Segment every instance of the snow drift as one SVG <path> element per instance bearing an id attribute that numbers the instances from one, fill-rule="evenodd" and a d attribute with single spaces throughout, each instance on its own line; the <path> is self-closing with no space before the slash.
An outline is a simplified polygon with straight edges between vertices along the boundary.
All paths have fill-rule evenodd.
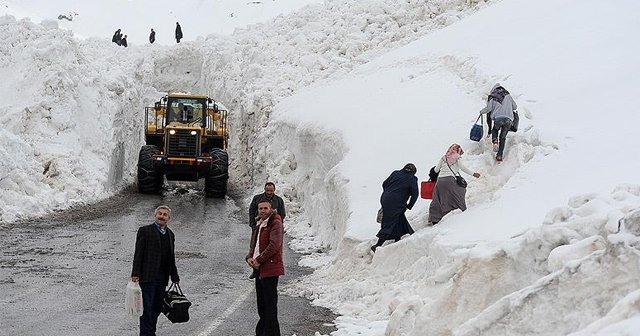
<path id="1" fill-rule="evenodd" d="M 297 238 L 292 247 L 311 254 L 301 262 L 318 270 L 286 291 L 306 296 L 340 314 L 335 335 L 553 335 L 632 334 L 640 325 L 638 313 L 640 187 L 637 182 L 633 121 L 640 75 L 636 46 L 627 37 L 640 28 L 635 17 L 640 5 L 624 2 L 613 5 L 599 2 L 505 0 L 491 5 L 481 1 L 330 1 L 224 36 L 212 36 L 172 47 L 148 46 L 120 49 L 105 39 L 77 40 L 50 21 L 37 24 L 4 16 L 0 21 L 4 43 L 0 48 L 0 73 L 3 77 L 0 138 L 0 222 L 7 223 L 107 197 L 133 181 L 138 148 L 142 141 L 140 112 L 165 91 L 175 89 L 209 93 L 231 109 L 233 186 L 259 190 L 265 180 L 273 180 L 288 203 L 287 232 Z M 384 177 L 409 161 L 416 163 L 421 179 L 452 142 L 462 143 L 468 165 L 483 175 L 468 187 L 468 212 L 453 211 L 435 228 L 426 228 L 426 201 L 407 214 L 417 234 L 381 248 L 372 257 L 368 250 L 377 229 L 373 221 Z M 521 130 L 509 136 L 505 163 L 496 166 L 487 141 L 470 143 L 466 134 L 492 85 L 498 81 L 506 85 L 521 108 Z"/>

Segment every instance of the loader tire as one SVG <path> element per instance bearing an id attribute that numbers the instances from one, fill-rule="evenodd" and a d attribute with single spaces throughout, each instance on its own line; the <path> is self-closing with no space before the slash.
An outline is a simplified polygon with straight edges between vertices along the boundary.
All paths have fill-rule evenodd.
<path id="1" fill-rule="evenodd" d="M 137 173 L 138 189 L 140 193 L 149 194 L 155 194 L 160 192 L 161 190 L 163 178 L 162 174 L 153 166 L 152 156 L 158 151 L 157 147 L 152 145 L 143 145 L 140 150 Z"/>
<path id="2" fill-rule="evenodd" d="M 228 172 L 228 154 L 223 149 L 217 148 L 213 148 L 210 153 L 212 160 L 212 166 L 208 175 L 205 179 L 205 193 L 207 197 L 220 198 L 224 198 L 227 192 Z"/>

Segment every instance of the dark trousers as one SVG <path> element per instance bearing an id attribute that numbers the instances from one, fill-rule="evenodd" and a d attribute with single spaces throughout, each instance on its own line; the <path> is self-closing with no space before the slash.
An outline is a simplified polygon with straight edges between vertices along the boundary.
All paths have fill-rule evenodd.
<path id="1" fill-rule="evenodd" d="M 486 119 L 488 127 L 488 136 L 491 135 L 492 129 L 492 121 L 491 116 L 492 112 L 488 112 L 486 115 Z"/>
<path id="2" fill-rule="evenodd" d="M 281 336 L 278 319 L 277 306 L 277 287 L 279 277 L 269 277 L 261 279 L 257 278 L 255 280 L 255 286 L 257 298 L 257 304 L 259 320 L 256 326 L 256 336 Z"/>
<path id="3" fill-rule="evenodd" d="M 168 276 L 162 276 L 151 282 L 139 283 L 142 291 L 143 305 L 143 314 L 140 318 L 140 336 L 156 336 L 156 324 L 162 308 L 162 301 L 164 297 L 166 287 L 168 283 Z"/>
<path id="4" fill-rule="evenodd" d="M 400 238 L 387 236 L 388 235 L 382 235 L 378 240 L 375 246 L 379 246 L 378 247 L 383 245 L 385 241 L 389 240 L 393 240 L 396 242 L 397 242 L 401 239 Z"/>
<path id="5" fill-rule="evenodd" d="M 506 141 L 506 137 L 511 127 L 512 123 L 511 119 L 505 118 L 499 118 L 494 121 L 494 126 L 492 130 L 492 140 L 494 143 L 499 139 L 499 146 L 497 156 L 503 156 Z"/>

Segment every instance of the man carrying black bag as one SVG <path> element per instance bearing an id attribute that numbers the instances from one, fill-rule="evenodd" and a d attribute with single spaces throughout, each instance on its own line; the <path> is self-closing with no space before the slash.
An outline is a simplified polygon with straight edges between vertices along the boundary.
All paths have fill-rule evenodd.
<path id="1" fill-rule="evenodd" d="M 183 323 L 189 321 L 189 314 L 188 310 L 191 305 L 191 303 L 186 297 L 183 293 L 178 283 L 172 283 L 166 293 L 163 300 L 162 313 L 173 323 Z"/>
<path id="2" fill-rule="evenodd" d="M 162 308 L 165 291 L 169 278 L 176 284 L 180 282 L 175 261 L 175 235 L 168 227 L 171 211 L 168 206 L 162 205 L 155 209 L 155 222 L 139 228 L 137 233 L 131 278 L 132 282 L 139 282 L 142 292 L 144 314 L 140 318 L 140 336 L 155 336 L 157 320 Z"/>

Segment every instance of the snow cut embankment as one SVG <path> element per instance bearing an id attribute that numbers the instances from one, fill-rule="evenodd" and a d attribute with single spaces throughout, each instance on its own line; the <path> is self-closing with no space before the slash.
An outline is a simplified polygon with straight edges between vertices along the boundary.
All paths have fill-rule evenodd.
<path id="1" fill-rule="evenodd" d="M 79 42 L 72 38 L 71 33 L 59 30 L 55 22 L 31 23 L 28 19 L 16 21 L 12 16 L 0 17 L 0 35 L 4 42 L 0 48 L 0 74 L 3 78 L 0 112 L 0 139 L 3 148 L 0 163 L 0 187 L 4 191 L 0 197 L 0 222 L 11 222 L 18 219 L 42 215 L 56 209 L 66 208 L 74 204 L 97 201 L 106 197 L 126 183 L 130 183 L 137 159 L 138 146 L 141 140 L 140 124 L 143 99 L 148 89 L 141 82 L 142 74 L 136 71 L 136 63 L 122 60 L 122 51 L 93 41 Z"/>
<path id="2" fill-rule="evenodd" d="M 640 186 L 626 185 L 615 189 L 610 196 L 582 195 L 570 200 L 569 205 L 549 212 L 544 225 L 505 242 L 474 244 L 466 247 L 440 242 L 434 230 L 422 230 L 410 238 L 383 248 L 371 259 L 368 241 L 344 249 L 331 266 L 319 269 L 297 286 L 287 289 L 313 299 L 316 304 L 331 307 L 342 316 L 336 322 L 343 331 L 359 330 L 369 335 L 512 335 L 517 334 L 562 335 L 588 328 L 601 328 L 640 313 L 640 308 L 627 302 L 635 300 L 634 292 L 640 287 L 640 262 L 639 211 L 632 211 L 640 201 Z"/>

